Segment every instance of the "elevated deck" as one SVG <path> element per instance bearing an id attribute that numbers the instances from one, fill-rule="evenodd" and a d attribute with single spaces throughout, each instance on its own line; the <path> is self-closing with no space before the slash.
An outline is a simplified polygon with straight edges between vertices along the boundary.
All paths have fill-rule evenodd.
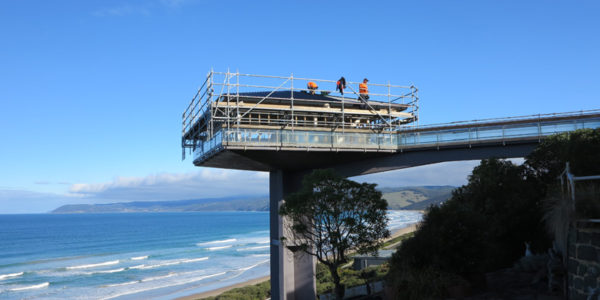
<path id="1" fill-rule="evenodd" d="M 405 86 L 369 83 L 369 93 L 357 93 L 359 83 L 348 81 L 344 92 L 336 88 L 336 81 L 314 79 L 243 74 L 210 72 L 182 116 L 182 145 L 184 152 L 188 149 L 194 152 L 196 164 L 202 165 L 198 160 L 203 160 L 225 143 L 228 147 L 239 147 L 250 146 L 251 139 L 257 135 L 260 147 L 295 147 L 314 142 L 317 148 L 323 148 L 324 144 L 333 145 L 331 134 L 340 134 L 341 143 L 364 143 L 357 134 L 391 134 L 399 130 L 414 128 L 418 123 L 418 102 L 417 89 L 413 86 Z M 321 87 L 311 91 L 304 87 L 309 82 L 316 83 Z"/>
<path id="2" fill-rule="evenodd" d="M 600 128 L 600 110 L 503 118 L 418 126 L 418 105 L 417 89 L 412 86 L 383 85 L 369 84 L 374 87 L 368 101 L 355 92 L 358 83 L 349 81 L 344 95 L 335 90 L 335 81 L 298 78 L 211 72 L 183 115 L 182 148 L 193 153 L 193 163 L 198 166 L 265 171 L 280 169 L 291 171 L 325 167 L 401 153 L 419 151 L 528 144 L 537 143 L 549 135 L 584 128 Z M 313 93 L 305 88 L 294 88 L 294 85 L 304 87 L 307 81 L 317 82 L 320 87 L 331 87 L 332 89 L 318 89 Z M 256 84 L 265 80 L 275 80 L 277 85 Z"/>
<path id="3" fill-rule="evenodd" d="M 515 118 L 498 119 L 423 126 L 418 128 L 382 133 L 372 133 L 361 131 L 334 132 L 330 131 L 310 130 L 294 131 L 286 129 L 252 128 L 224 128 L 218 131 L 213 138 L 201 144 L 194 152 L 194 164 L 201 166 L 267 171 L 274 169 L 298 170 L 317 166 L 325 167 L 348 162 L 410 151 L 441 150 L 453 148 L 468 148 L 498 145 L 506 146 L 532 143 L 536 144 L 547 136 L 583 128 L 600 128 L 600 111 L 580 112 L 530 116 Z M 318 156 L 310 153 L 319 152 Z"/>

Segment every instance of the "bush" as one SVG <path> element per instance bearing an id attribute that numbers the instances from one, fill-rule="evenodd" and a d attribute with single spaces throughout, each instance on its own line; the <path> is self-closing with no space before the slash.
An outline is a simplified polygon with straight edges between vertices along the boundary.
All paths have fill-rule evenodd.
<path id="1" fill-rule="evenodd" d="M 416 268 L 408 267 L 399 272 L 390 270 L 390 274 L 389 279 L 386 283 L 388 295 L 390 299 L 405 299 L 409 300 L 436 299 L 443 298 L 449 294 L 449 290 L 455 287 L 464 287 L 468 288 L 469 284 L 466 280 L 459 276 L 451 273 L 443 272 L 437 269 L 429 267 L 421 268 Z"/>
<path id="2" fill-rule="evenodd" d="M 566 162 L 570 163 L 571 172 L 577 176 L 600 175 L 600 145 L 600 129 L 582 129 L 574 131 L 556 135 L 546 138 L 531 154 L 527 156 L 525 164 L 535 172 L 545 184 L 551 184 L 555 183 L 558 176 L 565 168 Z"/>
<path id="3" fill-rule="evenodd" d="M 482 285 L 483 272 L 511 266 L 525 252 L 525 242 L 530 242 L 534 250 L 544 251 L 550 243 L 543 227 L 541 201 L 544 192 L 540 187 L 541 183 L 525 166 L 517 166 L 508 161 L 493 159 L 481 161 L 470 176 L 468 184 L 455 190 L 451 199 L 438 207 L 434 206 L 430 207 L 414 237 L 404 242 L 393 256 L 390 264 L 390 282 L 411 283 L 418 286 L 429 278 L 447 279 L 451 282 L 466 277 L 476 286 Z M 429 289 L 423 289 L 422 293 L 431 292 L 430 296 L 435 297 L 444 292 L 448 286 L 441 284 Z"/>
<path id="4" fill-rule="evenodd" d="M 262 300 L 266 299 L 270 297 L 270 280 L 263 282 L 255 285 L 238 288 L 227 291 L 217 296 L 205 298 L 202 300 Z"/>
<path id="5" fill-rule="evenodd" d="M 525 253 L 525 242 L 530 243 L 533 253 L 545 252 L 551 241 L 543 225 L 544 199 L 546 199 L 546 223 L 558 237 L 566 234 L 565 224 L 571 217 L 563 198 L 554 195 L 546 196 L 551 185 L 556 185 L 557 177 L 565 168 L 566 162 L 570 162 L 571 172 L 577 176 L 600 175 L 600 129 L 586 129 L 549 137 L 530 154 L 522 166 L 517 166 L 508 161 L 493 159 L 482 160 L 469 177 L 468 184 L 455 190 L 450 200 L 438 207 L 430 207 L 414 237 L 404 242 L 392 258 L 387 282 L 396 287 L 399 299 L 420 299 L 447 296 L 448 288 L 466 278 L 476 287 L 483 278 L 483 272 L 509 267 Z M 596 217 L 600 215 L 600 188 L 598 184 L 577 183 L 576 203 L 578 216 Z M 564 248 L 563 241 L 560 246 Z"/>
<path id="6" fill-rule="evenodd" d="M 341 283 L 347 288 L 366 284 L 368 282 L 376 282 L 384 279 L 387 274 L 389 269 L 387 264 L 382 264 L 384 265 L 368 267 L 359 271 L 348 268 L 342 268 L 339 272 L 341 279 Z M 324 294 L 333 292 L 335 286 L 331 275 L 327 267 L 321 263 L 317 263 L 316 270 L 317 294 Z"/>

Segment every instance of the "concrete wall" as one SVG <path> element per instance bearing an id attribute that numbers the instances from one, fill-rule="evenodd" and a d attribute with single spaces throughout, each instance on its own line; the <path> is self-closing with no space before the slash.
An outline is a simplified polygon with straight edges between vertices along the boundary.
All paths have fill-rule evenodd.
<path id="1" fill-rule="evenodd" d="M 600 299 L 600 220 L 587 220 L 583 221 L 576 221 L 572 226 L 569 233 L 568 250 L 568 259 L 567 263 L 568 269 L 568 291 L 569 299 L 573 300 L 586 299 Z"/>

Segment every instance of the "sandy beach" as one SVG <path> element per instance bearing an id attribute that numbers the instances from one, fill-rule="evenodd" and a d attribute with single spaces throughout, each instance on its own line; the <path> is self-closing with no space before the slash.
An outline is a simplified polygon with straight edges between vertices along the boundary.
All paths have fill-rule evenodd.
<path id="1" fill-rule="evenodd" d="M 246 286 L 260 283 L 269 280 L 271 276 L 266 276 L 258 278 L 232 285 L 209 291 L 204 292 L 182 297 L 176 298 L 176 300 L 195 300 L 218 295 L 229 290 Z M 417 226 L 418 225 L 414 224 L 413 225 L 403 228 L 397 230 L 392 233 L 390 239 L 392 239 L 405 234 L 413 232 L 416 230 Z"/>
<path id="2" fill-rule="evenodd" d="M 269 280 L 270 276 L 266 276 L 258 278 L 236 284 L 228 286 L 213 290 L 208 291 L 187 296 L 176 298 L 176 300 L 195 300 L 218 295 L 229 290 L 246 286 L 253 285 Z"/>

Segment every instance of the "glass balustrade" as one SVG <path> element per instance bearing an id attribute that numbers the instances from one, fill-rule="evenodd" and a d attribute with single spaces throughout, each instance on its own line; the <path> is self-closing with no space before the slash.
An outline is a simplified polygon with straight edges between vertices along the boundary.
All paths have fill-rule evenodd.
<path id="1" fill-rule="evenodd" d="M 370 133 L 313 131 L 262 129 L 225 129 L 218 131 L 211 139 L 199 144 L 194 153 L 194 159 L 203 159 L 221 149 L 230 146 L 256 147 L 299 148 L 354 149 L 374 150 L 372 149 L 395 150 L 412 147 L 442 146 L 456 144 L 467 144 L 490 141 L 504 141 L 536 138 L 583 128 L 600 128 L 600 118 L 587 118 L 556 121 L 545 121 L 502 125 L 482 126 L 475 126 L 468 128 L 437 130 L 414 132 L 382 133 Z"/>

